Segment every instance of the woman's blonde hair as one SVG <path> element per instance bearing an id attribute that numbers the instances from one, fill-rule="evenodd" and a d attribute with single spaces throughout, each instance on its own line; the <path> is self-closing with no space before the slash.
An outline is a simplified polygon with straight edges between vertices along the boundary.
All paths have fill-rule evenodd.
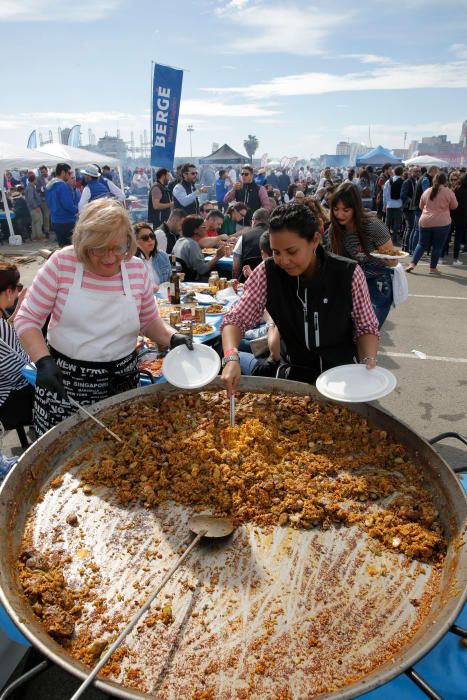
<path id="1" fill-rule="evenodd" d="M 127 212 L 117 200 L 106 197 L 92 201 L 84 206 L 79 216 L 73 232 L 72 241 L 78 261 L 84 263 L 89 262 L 89 251 L 93 248 L 101 248 L 109 246 L 116 237 L 121 236 L 123 244 L 127 243 L 128 251 L 124 257 L 127 262 L 135 253 L 137 249 L 137 244 Z"/>

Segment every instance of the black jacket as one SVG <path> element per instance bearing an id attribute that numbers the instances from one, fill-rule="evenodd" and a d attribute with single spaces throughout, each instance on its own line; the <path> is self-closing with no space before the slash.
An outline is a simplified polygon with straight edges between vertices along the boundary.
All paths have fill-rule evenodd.
<path id="1" fill-rule="evenodd" d="M 289 275 L 275 264 L 271 257 L 265 261 L 267 280 L 267 300 L 266 307 L 274 321 L 287 348 L 287 360 L 291 367 L 287 374 L 289 379 L 314 383 L 321 372 L 338 365 L 356 362 L 357 352 L 353 337 L 353 323 L 351 315 L 353 303 L 351 286 L 356 263 L 346 258 L 327 253 L 319 245 L 317 252 L 319 266 L 316 273 L 305 285 L 299 284 L 298 278 Z"/>

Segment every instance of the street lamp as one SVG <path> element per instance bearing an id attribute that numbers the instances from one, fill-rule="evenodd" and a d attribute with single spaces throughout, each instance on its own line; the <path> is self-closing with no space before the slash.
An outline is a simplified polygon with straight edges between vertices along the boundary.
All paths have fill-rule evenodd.
<path id="1" fill-rule="evenodd" d="M 190 144 L 190 157 L 192 157 L 192 132 L 194 131 L 194 127 L 192 125 L 188 125 L 187 128 L 188 134 L 189 132 Z"/>

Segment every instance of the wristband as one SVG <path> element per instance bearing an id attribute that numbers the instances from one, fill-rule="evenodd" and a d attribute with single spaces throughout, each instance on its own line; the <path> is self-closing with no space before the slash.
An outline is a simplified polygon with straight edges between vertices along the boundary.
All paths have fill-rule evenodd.
<path id="1" fill-rule="evenodd" d="M 229 349 L 224 351 L 224 357 L 225 357 L 234 353 L 237 354 L 238 354 L 238 349 L 236 348 L 231 348 Z"/>
<path id="2" fill-rule="evenodd" d="M 370 360 L 373 360 L 376 364 L 377 360 L 376 357 L 372 356 L 366 356 L 360 360 L 360 363 L 366 363 Z"/>

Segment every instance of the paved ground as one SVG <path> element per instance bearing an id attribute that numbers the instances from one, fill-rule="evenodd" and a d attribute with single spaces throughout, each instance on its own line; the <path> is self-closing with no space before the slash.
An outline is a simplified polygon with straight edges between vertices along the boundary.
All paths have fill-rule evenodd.
<path id="1" fill-rule="evenodd" d="M 381 401 L 380 405 L 428 439 L 442 432 L 455 431 L 467 435 L 466 394 L 467 390 L 467 253 L 460 257 L 466 265 L 461 269 L 448 264 L 441 266 L 442 276 L 438 278 L 428 275 L 428 265 L 422 262 L 409 277 L 409 299 L 399 308 L 391 311 L 382 335 L 379 363 L 393 372 L 397 376 L 398 386 L 392 394 Z M 13 695 L 14 700 L 58 700 L 72 695 L 78 685 L 76 680 L 55 666 Z M 0 256 L 6 255 L 20 266 L 22 282 L 28 286 L 43 260 L 36 252 L 44 243 L 14 248 L 0 245 Z M 452 466 L 467 465 L 467 449 L 451 439 L 438 450 Z M 9 432 L 4 440 L 3 448 L 6 454 L 21 454 L 16 432 Z M 105 697 L 93 688 L 82 697 L 94 700 Z M 27 668 L 35 664 L 35 658 L 23 661 Z M 425 353 L 426 359 L 417 358 L 413 350 Z"/>

